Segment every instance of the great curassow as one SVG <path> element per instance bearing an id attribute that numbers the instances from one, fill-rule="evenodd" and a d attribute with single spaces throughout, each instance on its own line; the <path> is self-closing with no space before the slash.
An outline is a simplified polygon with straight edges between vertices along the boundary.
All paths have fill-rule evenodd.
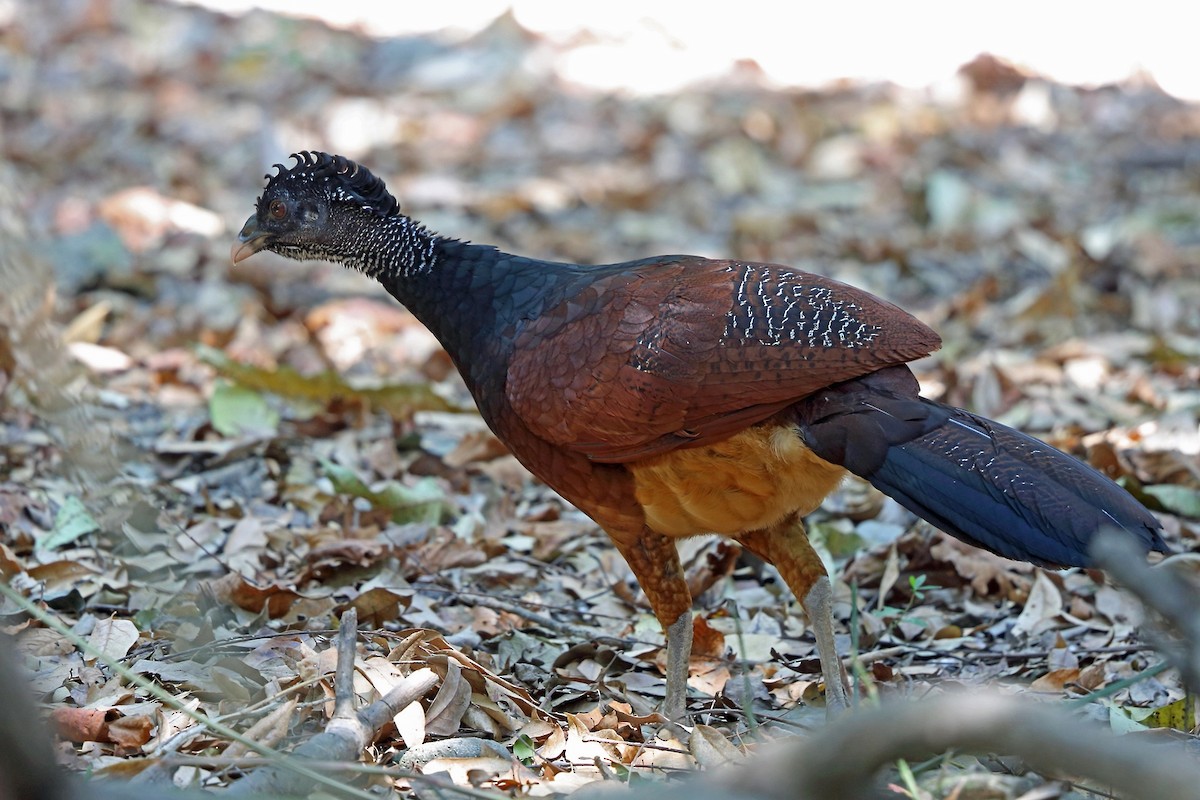
<path id="1" fill-rule="evenodd" d="M 345 157 L 306 151 L 293 156 L 296 166 L 277 165 L 231 253 L 235 264 L 264 248 L 290 258 L 338 261 L 375 279 L 433 332 L 454 360 L 488 425 L 530 471 L 602 526 L 626 559 L 667 635 L 666 716 L 678 720 L 684 713 L 692 632 L 691 599 L 673 539 L 707 533 L 723 534 L 776 567 L 811 619 L 830 710 L 849 706 L 848 685 L 835 648 L 830 580 L 801 523 L 850 470 L 946 533 L 1004 556 L 1047 566 L 1087 565 L 1091 535 L 1104 526 L 1125 530 L 1146 550 L 1166 550 L 1157 520 L 1120 487 L 1080 461 L 1011 428 L 919 396 L 917 381 L 905 364 L 940 347 L 938 334 L 894 305 L 829 278 L 785 266 L 674 255 L 594 267 L 542 261 L 436 235 L 406 215 L 378 177 Z"/>

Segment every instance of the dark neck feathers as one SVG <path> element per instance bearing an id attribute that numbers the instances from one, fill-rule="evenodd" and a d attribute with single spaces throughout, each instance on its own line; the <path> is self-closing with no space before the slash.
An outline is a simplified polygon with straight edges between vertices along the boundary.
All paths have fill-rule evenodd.
<path id="1" fill-rule="evenodd" d="M 437 266 L 437 243 L 443 239 L 414 220 L 401 214 L 386 216 L 371 214 L 371 209 L 365 209 L 354 216 L 359 217 L 369 214 L 370 220 L 355 219 L 358 223 L 338 227 L 344 232 L 339 241 L 332 242 L 332 249 L 338 261 L 386 285 L 408 281 L 435 270 Z"/>

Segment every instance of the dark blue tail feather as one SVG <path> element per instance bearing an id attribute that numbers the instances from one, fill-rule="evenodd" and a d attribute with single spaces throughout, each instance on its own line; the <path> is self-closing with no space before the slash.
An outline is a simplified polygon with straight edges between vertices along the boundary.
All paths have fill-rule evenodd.
<path id="1" fill-rule="evenodd" d="M 892 368 L 827 389 L 796 406 L 797 420 L 807 444 L 821 457 L 846 467 L 917 515 L 955 537 L 1010 558 L 1048 566 L 1089 566 L 1088 545 L 1097 531 L 1108 527 L 1126 532 L 1146 550 L 1167 551 L 1158 521 L 1127 492 L 1086 464 L 1030 436 L 988 419 L 915 395 L 915 384 L 906 368 Z"/>

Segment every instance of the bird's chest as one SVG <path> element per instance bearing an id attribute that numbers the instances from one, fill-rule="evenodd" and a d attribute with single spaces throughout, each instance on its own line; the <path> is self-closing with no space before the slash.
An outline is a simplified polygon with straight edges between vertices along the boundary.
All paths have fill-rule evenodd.
<path id="1" fill-rule="evenodd" d="M 634 477 L 636 495 L 650 527 L 668 536 L 688 536 L 707 532 L 728 535 L 769 527 L 791 513 L 807 514 L 815 509 L 846 473 L 844 469 L 818 458 L 805 445 L 794 429 L 769 422 L 751 427 L 720 442 L 695 448 L 678 450 L 626 465 Z"/>

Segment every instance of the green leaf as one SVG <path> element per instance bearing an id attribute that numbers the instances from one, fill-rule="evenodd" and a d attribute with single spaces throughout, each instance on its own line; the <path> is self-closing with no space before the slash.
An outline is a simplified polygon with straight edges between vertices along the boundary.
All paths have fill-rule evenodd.
<path id="1" fill-rule="evenodd" d="M 846 556 L 859 551 L 865 546 L 865 541 L 855 530 L 852 523 L 847 520 L 827 522 L 816 523 L 809 527 L 809 542 L 823 542 L 826 549 L 835 556 Z"/>
<path id="2" fill-rule="evenodd" d="M 269 433 L 274 433 L 279 423 L 279 415 L 257 391 L 241 386 L 230 384 L 220 384 L 214 390 L 209 402 L 210 419 L 214 428 L 224 436 L 233 437 Z"/>
<path id="3" fill-rule="evenodd" d="M 336 492 L 366 499 L 374 506 L 391 512 L 392 521 L 399 524 L 410 523 L 436 524 L 448 517 L 450 508 L 440 484 L 432 477 L 421 478 L 412 485 L 407 485 L 394 481 L 387 481 L 374 488 L 369 487 L 354 471 L 325 459 L 322 463 L 322 470 L 331 481 Z"/>
<path id="4" fill-rule="evenodd" d="M 1115 733 L 1120 734 L 1132 733 L 1147 730 L 1147 726 L 1133 716 L 1140 716 L 1144 718 L 1154 711 L 1150 709 L 1126 709 L 1111 704 L 1108 708 L 1110 729 Z"/>
<path id="5" fill-rule="evenodd" d="M 372 492 L 355 472 L 332 461 L 322 460 L 321 464 L 322 470 L 332 482 L 335 492 L 360 497 L 367 497 Z"/>
<path id="6" fill-rule="evenodd" d="M 294 401 L 306 401 L 324 406 L 339 400 L 358 400 L 374 408 L 382 409 L 398 419 L 406 419 L 419 410 L 448 411 L 463 411 L 436 394 L 428 384 L 395 384 L 374 388 L 358 388 L 350 385 L 336 372 L 328 371 L 309 376 L 301 374 L 289 367 L 266 369 L 233 361 L 223 351 L 201 345 L 197 350 L 197 356 L 224 377 L 246 388 L 272 393 Z"/>
<path id="7" fill-rule="evenodd" d="M 1200 518 L 1200 490 L 1180 485 L 1168 484 L 1143 486 L 1143 492 L 1158 502 L 1164 510 L 1187 517 Z"/>
<path id="8" fill-rule="evenodd" d="M 38 543 L 40 548 L 52 550 L 70 543 L 83 536 L 99 530 L 99 526 L 83 504 L 77 497 L 71 496 L 66 498 L 56 514 L 52 531 Z"/>
<path id="9" fill-rule="evenodd" d="M 516 758 L 528 767 L 532 763 L 535 753 L 535 749 L 533 741 L 526 734 L 521 734 L 513 744 L 513 752 Z"/>

